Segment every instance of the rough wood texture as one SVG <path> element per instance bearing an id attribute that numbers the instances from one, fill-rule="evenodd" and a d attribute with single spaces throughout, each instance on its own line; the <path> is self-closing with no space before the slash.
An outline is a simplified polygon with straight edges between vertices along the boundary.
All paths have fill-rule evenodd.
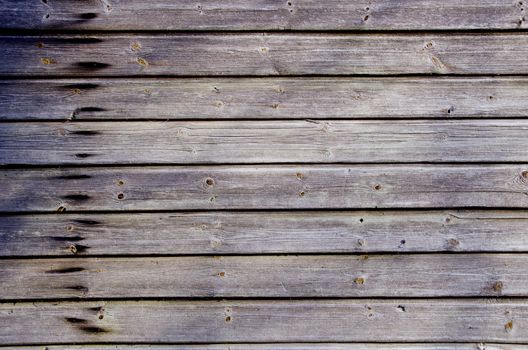
<path id="1" fill-rule="evenodd" d="M 186 34 L 160 35 L 38 36 L 0 36 L 0 76 L 59 76 L 64 75 L 87 76 L 123 76 L 172 75 L 176 76 L 235 75 L 301 75 L 305 74 L 336 75 L 373 74 L 371 75 L 432 73 L 441 74 L 528 74 L 528 35 L 522 33 L 485 35 L 481 34 L 408 34 L 404 35 L 386 34 L 363 35 L 313 34 L 267 34 L 194 35 Z"/>
<path id="2" fill-rule="evenodd" d="M 424 121 L 260 121 L 132 122 L 18 123 L 1 124 L 0 133 L 0 164 L 30 165 L 99 164 L 203 164 L 256 163 L 337 163 L 464 162 L 528 162 L 528 120 Z"/>
<path id="3" fill-rule="evenodd" d="M 0 211 L 14 212 L 21 211 L 110 210 L 247 209 L 355 208 L 399 208 L 496 207 L 528 208 L 528 164 L 513 165 L 462 165 L 458 166 L 442 165 L 349 165 L 227 166 L 121 167 L 117 168 L 17 169 L 7 169 L 0 171 L 0 191 L 5 199 L 0 202 Z"/>
<path id="4" fill-rule="evenodd" d="M 273 30 L 290 29 L 313 30 L 361 30 L 374 29 L 379 30 L 404 29 L 509 29 L 526 28 L 523 11 L 525 7 L 521 2 L 501 0 L 447 0 L 433 6 L 429 0 L 408 0 L 404 1 L 390 0 L 363 1 L 329 0 L 323 2 L 312 0 L 273 1 L 251 0 L 224 1 L 220 0 L 184 1 L 156 0 L 147 2 L 138 0 L 114 0 L 73 2 L 66 0 L 40 1 L 20 0 L 6 0 L 2 2 L 3 8 L 3 20 L 0 28 L 29 29 L 40 29 L 139 30 Z"/>
<path id="5" fill-rule="evenodd" d="M 348 119 L 365 118 L 437 118 L 526 117 L 528 108 L 528 79 L 521 77 L 494 78 L 446 77 L 388 78 L 384 77 L 358 78 L 244 78 L 230 79 L 222 78 L 130 79 L 6 80 L 0 81 L 0 120 L 67 120 L 156 119 L 160 120 L 179 119 L 321 119 L 342 118 Z"/>
<path id="6" fill-rule="evenodd" d="M 0 300 L 83 298 L 243 298 L 335 297 L 339 298 L 368 297 L 461 297 L 528 296 L 528 254 L 414 254 L 409 255 L 332 255 L 276 256 L 225 256 L 193 257 L 46 259 L 0 260 Z"/>
<path id="7" fill-rule="evenodd" d="M 46 350 L 145 350 L 264 350 L 268 349 L 273 350 L 377 350 L 526 350 L 526 345 L 484 343 L 440 343 L 420 344 L 416 343 L 398 344 L 376 343 L 378 344 L 358 343 L 284 343 L 278 344 L 269 343 L 265 344 L 217 344 L 195 345 L 87 345 L 80 346 L 70 345 L 65 346 L 57 345 L 46 346 Z M 42 350 L 42 347 L 35 347 L 27 346 L 23 347 L 11 346 L 4 347 L 0 346 L 0 349 L 7 350 Z"/>
<path id="8" fill-rule="evenodd" d="M 284 253 L 438 252 L 448 251 L 469 252 L 528 252 L 528 213 L 524 211 L 379 211 L 311 212 L 224 212 L 166 213 L 42 215 L 0 216 L 0 256 L 38 256 L 172 254 L 241 254 Z"/>
<path id="9" fill-rule="evenodd" d="M 5 345 L 14 344 L 93 342 L 176 342 L 180 343 L 199 342 L 331 342 L 422 342 L 504 342 L 513 343 L 528 342 L 528 304 L 526 299 L 478 300 L 467 299 L 463 300 L 368 300 L 353 300 L 251 301 L 222 301 L 192 302 L 158 301 L 104 302 L 6 303 L 0 304 L 0 341 Z"/>

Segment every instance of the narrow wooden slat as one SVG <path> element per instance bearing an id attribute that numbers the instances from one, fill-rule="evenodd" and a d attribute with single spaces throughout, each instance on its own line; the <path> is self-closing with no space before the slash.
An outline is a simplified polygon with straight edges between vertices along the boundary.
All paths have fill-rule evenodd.
<path id="1" fill-rule="evenodd" d="M 420 121 L 264 121 L 132 122 L 22 123 L 1 124 L 0 133 L 0 164 L 30 165 L 97 164 L 201 164 L 252 163 L 284 163 L 303 162 L 310 163 L 445 162 L 528 162 L 528 120 Z"/>
<path id="2" fill-rule="evenodd" d="M 285 34 L 270 33 L 266 34 L 199 35 L 181 34 L 164 35 L 34 36 L 0 36 L 0 76 L 59 76 L 64 75 L 87 76 L 124 76 L 172 75 L 176 76 L 233 75 L 301 75 L 305 74 L 336 75 L 369 74 L 373 75 L 434 73 L 441 74 L 528 74 L 528 35 L 519 33 L 489 35 L 475 34 L 408 34 L 404 35 L 386 34 L 365 35 L 311 34 Z"/>
<path id="3" fill-rule="evenodd" d="M 453 0 L 443 1 L 441 6 L 432 6 L 430 1 L 422 0 L 407 0 L 403 2 L 393 0 L 361 1 L 329 0 L 323 2 L 311 0 L 273 1 L 254 0 L 244 1 L 203 0 L 199 2 L 159 0 L 145 2 L 140 0 L 86 1 L 77 3 L 66 0 L 43 1 L 17 0 L 7 0 L 2 2 L 3 10 L 3 21 L 0 28 L 23 29 L 70 29 L 113 30 L 225 30 L 298 29 L 306 30 L 373 29 L 381 30 L 400 29 L 510 29 L 525 28 L 526 24 L 523 18 L 525 5 L 521 2 L 498 0 Z"/>
<path id="4" fill-rule="evenodd" d="M 176 343 L 209 342 L 347 342 L 422 342 L 500 342 L 519 343 L 528 341 L 528 304 L 525 299 L 492 301 L 467 299 L 461 300 L 348 300 L 258 301 L 227 301 L 187 302 L 165 301 L 98 302 L 10 303 L 0 304 L 0 342 L 6 345 L 17 344 L 90 342 L 94 343 L 109 342 L 172 342 Z"/>
<path id="5" fill-rule="evenodd" d="M 380 211 L 309 212 L 226 212 L 103 214 L 0 216 L 0 256 L 37 256 L 175 254 L 235 254 L 292 253 L 426 252 L 456 251 L 461 252 L 528 252 L 528 213 L 524 211 Z"/>
<path id="6" fill-rule="evenodd" d="M 316 349 L 323 350 L 524 350 L 526 345 L 488 343 L 410 343 L 405 344 L 373 343 L 282 343 L 280 344 L 269 343 L 265 344 L 217 344 L 195 345 L 186 344 L 184 345 L 79 345 L 48 345 L 45 349 L 52 350 L 143 350 L 234 350 L 312 350 Z M 12 346 L 4 347 L 0 346 L 0 349 L 7 350 L 42 350 L 42 347 L 34 347 L 28 346 L 22 347 Z"/>
<path id="7" fill-rule="evenodd" d="M 366 297 L 461 297 L 528 296 L 528 254 L 414 254 L 410 255 L 316 255 L 292 256 L 225 256 L 193 257 L 46 259 L 0 260 L 0 299 L 6 300 L 80 298 L 253 298 L 333 297 L 340 298 Z"/>
<path id="8" fill-rule="evenodd" d="M 434 118 L 526 117 L 528 108 L 528 79 L 523 77 L 507 78 L 430 77 L 424 78 L 331 78 L 246 78 L 228 79 L 224 78 L 178 79 L 114 79 L 6 80 L 0 81 L 0 120 L 31 120 L 148 119 L 258 119 L 405 118 Z"/>
<path id="9" fill-rule="evenodd" d="M 261 350 L 265 349 L 278 350 L 312 350 L 316 349 L 327 350 L 419 350 L 525 350 L 527 345 L 517 344 L 493 343 L 474 342 L 476 343 L 329 343 L 318 343 L 261 343 L 199 344 L 173 344 L 169 345 L 137 344 L 95 345 L 91 344 L 83 345 L 48 345 L 44 346 L 40 345 L 26 346 L 0 346 L 1 350 L 41 350 L 44 348 L 48 350 L 64 350 L 68 349 L 77 350 L 171 350 L 181 350 L 185 349 L 200 350 Z"/>
<path id="10" fill-rule="evenodd" d="M 102 210 L 251 209 L 352 208 L 399 208 L 497 207 L 528 208 L 528 166 L 524 164 L 514 165 L 444 165 L 440 166 L 404 165 L 340 165 L 236 166 L 211 166 L 145 167 L 41 169 L 5 169 L 0 172 L 0 191 L 3 199 L 0 203 L 0 211 L 17 212 L 33 211 Z"/>

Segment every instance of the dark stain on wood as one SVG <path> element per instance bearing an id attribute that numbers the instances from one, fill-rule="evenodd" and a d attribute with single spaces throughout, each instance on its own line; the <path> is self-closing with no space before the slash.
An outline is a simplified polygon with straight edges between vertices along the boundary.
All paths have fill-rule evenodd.
<path id="1" fill-rule="evenodd" d="M 85 253 L 89 248 L 90 250 L 90 246 L 83 245 L 79 244 L 73 244 L 69 246 L 68 250 L 72 253 L 76 255 L 81 253 Z"/>
<path id="2" fill-rule="evenodd" d="M 88 310 L 96 313 L 97 314 L 103 313 L 104 311 L 104 306 L 99 306 L 101 307 L 94 307 L 88 308 Z"/>
<path id="3" fill-rule="evenodd" d="M 79 267 L 74 267 L 70 268 L 56 269 L 51 270 L 47 270 L 46 273 L 51 274 L 63 274 L 72 273 L 81 272 L 85 270 L 85 268 Z"/>
<path id="4" fill-rule="evenodd" d="M 101 327 L 93 326 L 83 326 L 85 325 L 81 326 L 78 328 L 88 333 L 108 333 L 111 332 L 107 329 Z"/>
<path id="5" fill-rule="evenodd" d="M 86 287 L 81 285 L 77 285 L 73 286 L 68 286 L 64 287 L 65 289 L 72 290 L 80 291 L 84 293 L 87 293 L 89 290 L 90 289 Z"/>
<path id="6" fill-rule="evenodd" d="M 90 175 L 78 174 L 80 175 L 75 174 L 73 175 L 65 175 L 57 176 L 56 179 L 61 180 L 73 180 L 88 179 L 92 177 Z"/>
<path id="7" fill-rule="evenodd" d="M 81 13 L 79 16 L 79 18 L 86 20 L 93 19 L 98 17 L 98 15 L 99 14 L 90 12 L 88 13 Z"/>
<path id="8" fill-rule="evenodd" d="M 81 107 L 83 108 L 79 108 L 75 111 L 80 112 L 101 112 L 106 111 L 106 109 L 98 107 Z"/>
<path id="9" fill-rule="evenodd" d="M 62 242 L 76 242 L 84 240 L 86 238 L 79 236 L 68 237 L 64 236 L 55 236 L 51 237 L 52 240 Z"/>
<path id="10" fill-rule="evenodd" d="M 102 134 L 100 133 L 102 132 L 90 130 L 77 130 L 79 131 L 74 131 L 70 132 L 71 134 L 76 135 L 90 136 Z"/>
<path id="11" fill-rule="evenodd" d="M 92 61 L 81 61 L 83 62 L 78 62 L 74 65 L 78 68 L 86 70 L 99 70 L 111 67 L 111 64 L 104 63 Z"/>
<path id="12" fill-rule="evenodd" d="M 62 88 L 70 90 L 71 89 L 90 90 L 98 88 L 99 86 L 98 84 L 80 83 L 78 84 L 70 84 L 61 86 Z"/>
<path id="13" fill-rule="evenodd" d="M 93 156 L 93 154 L 87 153 L 76 153 L 75 156 L 77 158 L 88 158 Z"/>
<path id="14" fill-rule="evenodd" d="M 74 222 L 79 224 L 91 226 L 95 225 L 99 225 L 103 223 L 102 222 L 94 220 L 80 219 L 75 219 Z"/>
<path id="15" fill-rule="evenodd" d="M 85 201 L 91 198 L 90 197 L 90 196 L 82 194 L 74 194 L 70 195 L 67 195 L 62 197 L 63 199 L 75 201 Z"/>
<path id="16" fill-rule="evenodd" d="M 89 323 L 88 322 L 88 320 L 74 317 L 66 317 L 65 320 L 70 323 L 81 324 Z"/>
<path id="17" fill-rule="evenodd" d="M 110 330 L 97 326 L 91 324 L 90 325 L 88 320 L 80 318 L 74 317 L 66 317 L 65 320 L 69 323 L 75 325 L 78 329 L 88 333 L 108 333 L 111 331 Z"/>

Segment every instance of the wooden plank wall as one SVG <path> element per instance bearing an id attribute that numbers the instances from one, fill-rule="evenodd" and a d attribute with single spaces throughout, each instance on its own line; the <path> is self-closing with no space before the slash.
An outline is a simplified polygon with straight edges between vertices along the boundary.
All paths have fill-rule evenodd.
<path id="1" fill-rule="evenodd" d="M 94 350 L 126 349 L 297 350 L 522 350 L 528 346 L 528 28 L 524 0 L 327 0 L 203 0 L 198 2 L 179 0 L 0 0 L 0 345 L 1 349 Z"/>

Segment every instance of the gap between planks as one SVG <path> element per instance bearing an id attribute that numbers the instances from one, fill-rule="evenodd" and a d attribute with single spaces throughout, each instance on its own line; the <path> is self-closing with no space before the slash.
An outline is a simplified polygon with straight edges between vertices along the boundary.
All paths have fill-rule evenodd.
<path id="1" fill-rule="evenodd" d="M 145 344 L 141 345 L 137 344 L 95 345 L 46 345 L 45 350 L 157 350 L 267 350 L 364 350 L 522 350 L 526 349 L 526 345 L 517 344 L 484 343 L 479 342 L 475 343 L 405 343 L 407 344 L 389 343 L 276 343 L 254 344 L 231 343 L 227 344 L 177 344 L 163 345 Z M 42 346 L 0 346 L 1 350 L 42 350 Z"/>

